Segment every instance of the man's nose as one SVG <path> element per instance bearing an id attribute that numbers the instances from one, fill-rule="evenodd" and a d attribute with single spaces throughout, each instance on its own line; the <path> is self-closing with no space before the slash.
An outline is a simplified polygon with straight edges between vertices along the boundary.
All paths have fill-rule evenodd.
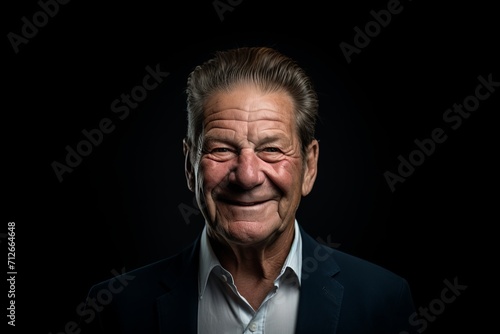
<path id="1" fill-rule="evenodd" d="M 230 182 L 239 186 L 244 189 L 251 189 L 263 183 L 264 179 L 264 175 L 260 168 L 262 162 L 253 150 L 242 150 L 238 156 L 236 163 L 230 175 Z"/>

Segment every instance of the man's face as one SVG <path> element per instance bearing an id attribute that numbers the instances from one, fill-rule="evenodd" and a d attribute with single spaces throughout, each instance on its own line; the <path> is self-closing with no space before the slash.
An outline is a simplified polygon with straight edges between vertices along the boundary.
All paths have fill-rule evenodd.
<path id="1" fill-rule="evenodd" d="M 301 198 L 309 193 L 312 188 L 317 172 L 318 144 L 316 140 L 310 145 L 305 162 L 302 158 L 300 141 L 297 132 L 293 109 L 293 100 L 284 92 L 263 93 L 253 85 L 241 85 L 230 91 L 216 94 L 207 101 L 204 114 L 204 135 L 202 143 L 202 151 L 194 165 L 186 164 L 188 180 L 192 177 L 197 197 L 203 204 L 203 213 L 208 225 L 209 233 L 228 242 L 245 245 L 252 245 L 272 240 L 282 232 L 293 228 L 295 214 Z"/>

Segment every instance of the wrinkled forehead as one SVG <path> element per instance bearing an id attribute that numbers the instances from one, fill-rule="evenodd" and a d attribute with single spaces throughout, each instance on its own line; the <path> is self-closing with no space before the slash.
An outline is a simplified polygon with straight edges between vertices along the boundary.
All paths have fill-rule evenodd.
<path id="1" fill-rule="evenodd" d="M 218 91 L 208 98 L 204 106 L 204 126 L 215 120 L 220 119 L 251 122 L 268 119 L 271 120 L 294 121 L 294 105 L 293 100 L 287 92 L 282 90 L 268 92 L 255 85 L 249 84 L 241 84 L 227 91 Z"/>

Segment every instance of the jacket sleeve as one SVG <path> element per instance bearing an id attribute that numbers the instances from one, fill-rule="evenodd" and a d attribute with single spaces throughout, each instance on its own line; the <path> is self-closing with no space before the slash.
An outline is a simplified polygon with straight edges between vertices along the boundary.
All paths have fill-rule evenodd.
<path id="1" fill-rule="evenodd" d="M 395 309 L 397 313 L 395 317 L 394 328 L 394 333 L 399 334 L 415 334 L 419 333 L 418 321 L 417 314 L 411 292 L 408 282 L 404 279 L 402 279 L 399 296 L 399 300 L 398 304 Z"/>
<path id="2" fill-rule="evenodd" d="M 104 310 L 104 307 L 98 303 L 97 298 L 97 291 L 100 291 L 98 284 L 90 289 L 85 302 L 82 306 L 77 312 L 80 317 L 79 320 L 79 326 L 81 330 L 80 334 L 100 334 L 109 333 L 109 331 L 104 331 L 101 325 L 101 314 Z"/>

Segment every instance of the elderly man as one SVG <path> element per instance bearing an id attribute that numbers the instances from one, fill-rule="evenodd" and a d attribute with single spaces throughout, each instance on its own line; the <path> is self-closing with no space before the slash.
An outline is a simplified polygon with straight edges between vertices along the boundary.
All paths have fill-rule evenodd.
<path id="1" fill-rule="evenodd" d="M 265 47 L 243 47 L 216 53 L 214 57 L 194 69 L 188 79 L 187 93 L 188 129 L 183 144 L 187 185 L 195 194 L 206 223 L 201 233 L 191 246 L 176 255 L 127 273 L 131 281 L 105 305 L 90 312 L 100 290 L 109 285 L 112 281 L 103 282 L 91 288 L 86 316 L 82 317 L 82 325 L 89 326 L 96 333 L 285 333 L 375 333 L 394 334 L 414 332 L 414 306 L 406 280 L 381 267 L 318 243 L 308 235 L 295 217 L 302 197 L 311 193 L 318 171 L 319 144 L 314 135 L 318 107 L 317 96 L 307 75 L 293 60 L 273 49 Z"/>

